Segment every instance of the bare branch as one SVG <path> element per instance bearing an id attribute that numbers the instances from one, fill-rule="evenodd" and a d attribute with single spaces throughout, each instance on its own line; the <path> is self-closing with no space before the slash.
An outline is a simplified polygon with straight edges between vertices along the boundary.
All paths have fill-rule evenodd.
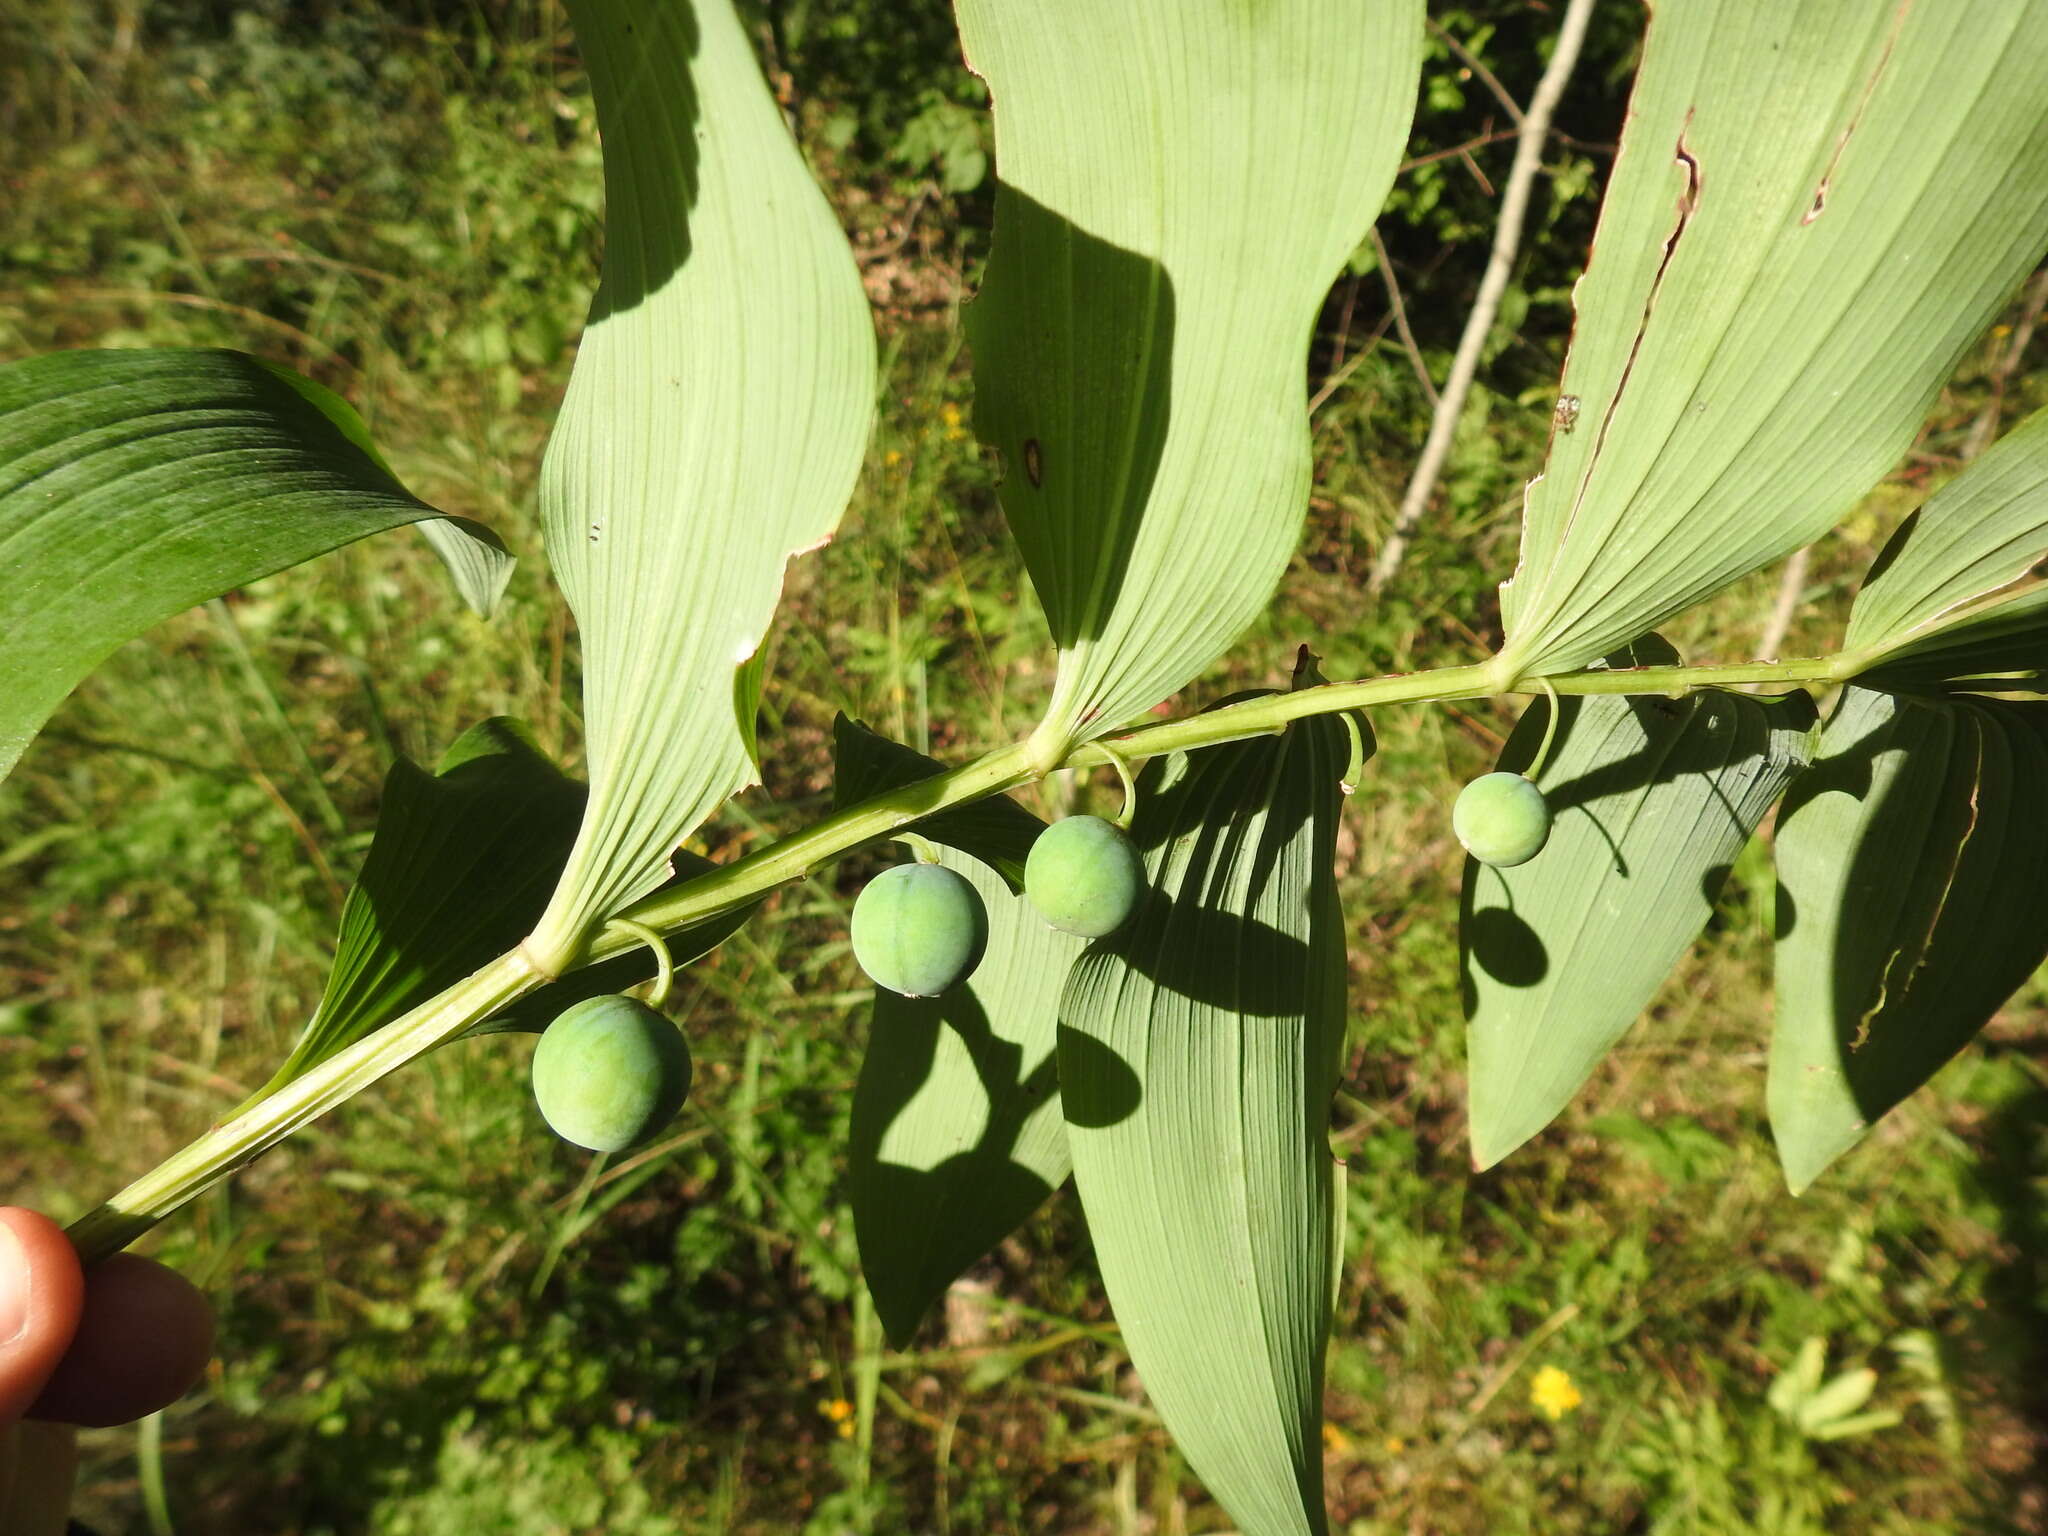
<path id="1" fill-rule="evenodd" d="M 1398 570 L 1447 459 L 1455 428 L 1476 373 L 1481 351 L 1497 315 L 1519 245 L 1531 191 L 1552 119 L 1581 49 L 1594 0 L 1569 0 L 1550 61 L 1522 117 L 1514 161 L 1505 188 L 1491 256 L 1431 423 L 1430 431 L 1387 540 L 1377 556 L 1368 583 L 1370 591 L 1378 593 Z"/>
<path id="2" fill-rule="evenodd" d="M 1446 45 L 1483 83 L 1499 103 L 1512 121 L 1519 126 L 1523 119 L 1523 111 L 1498 79 L 1477 56 L 1470 52 L 1460 40 L 1432 18 L 1425 22 L 1430 32 Z"/>
<path id="3" fill-rule="evenodd" d="M 1794 552 L 1784 566 L 1774 603 L 1759 641 L 1757 653 L 1759 659 L 1774 659 L 1783 645 L 1799 606 L 1799 600 L 1805 589 L 1810 557 L 1810 546 Z"/>
<path id="4" fill-rule="evenodd" d="M 1408 323 L 1405 307 L 1387 249 L 1375 227 L 1370 236 L 1379 271 L 1388 296 L 1391 315 L 1405 351 L 1426 398 L 1430 401 L 1433 408 L 1440 406 L 1439 394 Z"/>

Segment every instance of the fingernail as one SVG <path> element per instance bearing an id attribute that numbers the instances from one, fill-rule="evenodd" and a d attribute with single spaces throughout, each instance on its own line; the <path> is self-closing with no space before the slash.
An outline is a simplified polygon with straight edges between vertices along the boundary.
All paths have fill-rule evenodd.
<path id="1" fill-rule="evenodd" d="M 30 1281 L 27 1251 L 9 1223 L 0 1218 L 0 1348 L 12 1345 L 26 1331 L 29 1319 Z"/>

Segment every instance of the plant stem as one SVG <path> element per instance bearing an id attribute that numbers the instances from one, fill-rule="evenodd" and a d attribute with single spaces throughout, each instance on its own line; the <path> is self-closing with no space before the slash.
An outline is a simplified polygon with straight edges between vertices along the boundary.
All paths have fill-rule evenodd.
<path id="1" fill-rule="evenodd" d="M 254 1159 L 290 1133 L 426 1051 L 453 1038 L 546 980 L 516 948 L 382 1029 L 377 1030 L 224 1123 L 215 1126 L 67 1229 L 82 1258 L 89 1263 L 120 1250 L 178 1207 Z"/>
<path id="2" fill-rule="evenodd" d="M 932 814 L 1023 786 L 1058 768 L 1146 758 L 1280 731 L 1301 717 L 1347 710 L 1510 693 L 1678 693 L 1705 686 L 1760 682 L 1794 688 L 1842 680 L 1842 657 L 1772 663 L 1582 671 L 1544 678 L 1508 676 L 1495 661 L 1265 695 L 1055 753 L 1030 738 L 995 750 L 975 761 L 843 809 L 771 845 L 628 908 L 581 947 L 571 963 L 578 968 L 647 943 L 643 929 L 666 935 L 751 902 L 866 844 L 881 840 Z M 220 1123 L 71 1226 L 72 1240 L 88 1263 L 118 1251 L 197 1194 L 246 1165 L 295 1130 L 411 1060 L 458 1036 L 553 978 L 517 948 Z"/>

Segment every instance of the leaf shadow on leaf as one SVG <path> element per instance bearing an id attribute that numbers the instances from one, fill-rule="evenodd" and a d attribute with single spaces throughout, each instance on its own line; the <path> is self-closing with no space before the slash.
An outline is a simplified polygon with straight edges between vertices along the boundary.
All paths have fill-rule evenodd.
<path id="1" fill-rule="evenodd" d="M 1492 976 L 1511 986 L 1533 986 L 1549 973 L 1548 953 L 1539 935 L 1525 920 L 1508 908 L 1489 908 L 1475 913 L 1468 927 L 1472 961 Z"/>
<path id="2" fill-rule="evenodd" d="M 890 1339 L 900 1345 L 909 1338 L 932 1301 L 985 1250 L 992 1212 L 1001 1212 L 1003 1229 L 1016 1225 L 1052 1192 L 1052 1186 L 1012 1156 L 1027 1120 L 1060 1089 L 1055 1056 L 1049 1054 L 1024 1076 L 1021 1047 L 994 1034 L 981 1003 L 961 986 L 938 998 L 878 997 L 872 1028 L 891 1037 L 870 1041 L 857 1086 L 850 1147 L 855 1227 L 877 1312 Z M 886 1162 L 881 1154 L 889 1132 L 932 1075 L 943 1029 L 952 1029 L 967 1050 L 991 1110 L 976 1142 L 927 1169 Z M 954 1208 L 971 1200 L 973 1219 Z M 906 1227 L 914 1233 L 913 1241 L 901 1240 Z"/>
<path id="3" fill-rule="evenodd" d="M 692 247 L 689 222 L 680 211 L 695 208 L 699 193 L 699 99 L 691 72 L 661 67 L 676 56 L 698 57 L 702 40 L 693 0 L 674 0 L 668 4 L 638 8 L 635 19 L 620 23 L 629 42 L 605 69 L 590 60 L 593 87 L 616 81 L 618 99 L 598 104 L 603 120 L 650 125 L 629 144 L 609 139 L 604 147 L 607 206 L 657 204 L 663 215 L 635 220 L 637 241 L 610 238 L 589 316 L 591 326 L 637 307 L 666 284 L 688 260 Z M 592 23 L 581 4 L 571 9 L 580 52 L 621 43 L 606 25 Z M 666 41 L 637 35 L 644 27 L 649 33 L 666 30 L 675 35 Z M 657 133 L 650 126 L 665 118 L 667 124 Z"/>
<path id="4" fill-rule="evenodd" d="M 1307 944 L 1254 918 L 1212 904 L 1208 892 L 1199 890 L 1172 895 L 1154 883 L 1128 926 L 1099 946 L 1160 987 L 1201 1004 L 1252 1016 L 1282 1016 L 1300 1008 L 1300 979 L 1311 963 Z M 1156 878 L 1162 845 L 1174 838 L 1193 839 L 1187 850 L 1170 850 L 1165 862 L 1206 871 L 1212 882 L 1243 879 L 1245 889 L 1234 894 L 1231 904 L 1250 907 L 1273 875 L 1278 854 L 1312 812 L 1308 796 L 1283 796 L 1266 805 L 1268 775 L 1279 770 L 1286 746 L 1277 738 L 1265 744 L 1272 762 L 1256 766 L 1246 763 L 1230 774 L 1190 772 L 1165 785 L 1158 759 L 1141 776 L 1139 809 L 1130 834 Z M 1251 816 L 1263 810 L 1264 822 L 1254 849 L 1240 847 Z M 1249 851 L 1257 862 L 1241 877 L 1232 874 L 1236 862 Z M 1241 759 L 1255 748 L 1239 747 Z"/>
<path id="5" fill-rule="evenodd" d="M 1786 820 L 1814 795 L 1834 788 L 1864 800 L 1873 791 L 1875 754 L 1892 749 L 1907 754 L 1853 850 L 1836 942 L 1830 992 L 1836 1065 L 1863 1121 L 1870 1124 L 1914 1092 L 1970 1041 L 2048 952 L 2037 900 L 2042 872 L 2048 865 L 2048 835 L 2029 810 L 2048 764 L 2048 719 L 2038 705 L 1990 704 L 1941 707 L 1902 703 L 1889 722 L 1816 766 L 1796 803 L 1788 798 Z M 1888 893 L 1895 901 L 1889 910 L 1872 910 L 1872 898 Z"/>
<path id="6" fill-rule="evenodd" d="M 1799 903 L 1791 891 L 1781 881 L 1775 884 L 1773 915 L 1773 941 L 1786 939 L 1795 931 L 1799 918 Z"/>
<path id="7" fill-rule="evenodd" d="M 1102 634 L 1118 600 L 1168 438 L 1176 306 L 1172 281 L 1161 263 L 1096 237 L 1007 183 L 998 182 L 992 251 L 980 292 L 964 314 L 976 362 L 975 431 L 1002 459 L 1000 501 L 1025 558 L 1055 641 L 1062 652 Z"/>
<path id="8" fill-rule="evenodd" d="M 1722 775 L 1770 751 L 1771 734 L 1746 718 L 1759 701 L 1708 690 L 1678 701 L 1659 695 L 1627 695 L 1626 702 L 1646 740 L 1640 748 L 1558 783 L 1545 783 L 1542 791 L 1555 819 L 1575 812 L 1584 816 L 1608 848 L 1614 874 L 1624 879 L 1634 877 L 1618 834 L 1593 808 L 1607 797 L 1627 795 L 1704 770 L 1695 732 L 1726 729 L 1731 750 L 1713 772 Z M 1549 973 L 1542 942 L 1526 920 L 1506 908 L 1478 906 L 1476 894 L 1480 865 L 1468 858 L 1461 894 L 1460 921 L 1464 938 L 1460 988 L 1468 1014 L 1477 1004 L 1473 967 L 1508 987 L 1532 987 Z M 1527 770 L 1542 736 L 1551 701 L 1539 698 L 1526 711 L 1500 756 L 1499 767 L 1507 771 Z M 1591 696 L 1567 696 L 1561 699 L 1552 763 L 1567 758 Z M 1705 872 L 1700 890 L 1711 908 L 1729 871 L 1725 863 Z M 1731 823 L 1741 830 L 1743 818 L 1716 782 L 1713 797 Z M 1505 876 L 1495 876 L 1511 907 L 1512 887 Z M 1787 895 L 1778 909 L 1789 917 L 1797 904 Z"/>
<path id="9" fill-rule="evenodd" d="M 1671 732 L 1670 727 L 1690 702 L 1650 695 L 1627 698 L 1649 744 L 1626 757 L 1612 760 L 1562 783 L 1544 785 L 1544 795 L 1554 817 L 1605 796 L 1673 780 L 1682 769 L 1673 762 L 1673 748 L 1684 732 Z M 1530 725 L 1526 729 L 1519 723 L 1508 748 L 1502 752 L 1499 767 L 1507 771 L 1522 771 L 1532 761 L 1550 703 L 1541 698 L 1529 706 Z M 1583 714 L 1587 696 L 1562 697 L 1553 760 L 1564 755 Z"/>
<path id="10" fill-rule="evenodd" d="M 1107 1128 L 1134 1115 L 1144 1095 L 1137 1073 L 1121 1056 L 1097 1038 L 1061 1024 L 1058 1033 L 1058 1057 L 1064 1064 L 1069 1080 L 1061 1105 L 1067 1124 L 1089 1129 Z"/>
<path id="11" fill-rule="evenodd" d="M 1866 1119 L 1873 1120 L 1904 1095 L 1874 1091 L 1859 1060 L 1855 1042 L 1871 999 L 1866 954 L 1861 944 L 1837 944 L 1834 955 L 1831 1007 L 1837 1052 L 1846 1080 Z M 1779 811 L 1778 825 L 1781 829 L 1796 819 L 1803 809 L 1828 793 L 1844 794 L 1861 804 L 1874 792 L 1876 756 L 1890 744 L 1893 732 L 1888 728 L 1864 735 L 1845 750 L 1818 757 L 1789 789 Z M 1776 887 L 1775 938 L 1783 939 L 1793 932 L 1800 899 L 1780 878 Z M 1896 865 L 1901 850 L 1889 844 L 1880 850 L 1886 863 Z M 1852 932 L 1865 927 L 1858 917 L 1839 914 L 1838 925 L 1848 916 Z M 1879 889 L 1896 883 L 1888 877 L 1879 880 Z M 1883 941 L 1889 935 L 1865 935 Z"/>

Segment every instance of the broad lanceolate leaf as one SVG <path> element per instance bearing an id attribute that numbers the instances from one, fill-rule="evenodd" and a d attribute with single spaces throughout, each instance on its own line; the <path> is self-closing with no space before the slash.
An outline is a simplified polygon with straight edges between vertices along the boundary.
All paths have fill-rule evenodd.
<path id="1" fill-rule="evenodd" d="M 1852 608 L 1843 650 L 1866 664 L 1861 676 L 1873 685 L 1977 684 L 1994 689 L 2039 685 L 2048 668 L 2048 591 L 2039 569 L 2048 553 L 2048 409 L 2037 412 L 1940 490 L 1897 530 Z"/>
<path id="2" fill-rule="evenodd" d="M 994 796 L 906 824 L 902 827 L 972 855 L 997 873 L 1013 891 L 1022 889 L 1024 864 L 1033 843 L 1045 824 L 1007 796 Z M 833 797 L 835 812 L 874 796 L 944 773 L 945 765 L 895 741 L 842 714 L 834 720 L 835 771 Z"/>
<path id="3" fill-rule="evenodd" d="M 1070 1163 L 1058 1099 L 1054 1057 L 1060 988 L 1086 941 L 1050 928 L 1020 894 L 1024 861 L 1044 824 L 1012 800 L 998 796 L 904 826 L 938 845 L 938 858 L 975 885 L 987 909 L 990 933 L 983 960 L 966 983 L 938 999 L 910 999 L 878 987 L 870 1036 L 852 1112 L 851 1200 L 866 1279 L 884 1327 L 898 1345 L 907 1339 L 930 1304 L 971 1264 L 1016 1227 L 1068 1176 Z M 944 765 L 841 715 L 835 721 L 835 809 L 942 773 Z"/>
<path id="4" fill-rule="evenodd" d="M 985 956 L 969 980 L 938 998 L 915 999 L 877 988 L 869 1041 L 852 1109 L 850 1195 L 863 1270 L 887 1335 L 900 1346 L 927 1310 L 962 1272 L 1016 1228 L 1067 1177 L 1071 1165 L 1057 1085 L 1055 1054 L 1061 989 L 1086 940 L 1052 929 L 994 869 L 952 847 L 940 846 L 939 861 L 971 881 L 988 909 L 989 935 Z M 925 835 L 942 836 L 935 823 Z"/>
<path id="5" fill-rule="evenodd" d="M 472 728 L 452 745 L 432 775 L 401 757 L 387 774 L 376 831 L 365 863 L 345 902 L 333 965 L 320 1004 L 271 1086 L 289 1081 L 518 944 L 544 905 L 573 839 L 584 801 L 584 786 L 560 773 L 516 722 L 496 717 Z"/>
<path id="6" fill-rule="evenodd" d="M 751 776 L 748 730 L 736 719 L 736 670 L 752 658 L 772 618 L 788 558 L 830 536 L 854 484 L 870 421 L 875 365 L 872 323 L 849 248 L 771 99 L 730 0 L 573 0 L 569 10 L 593 86 L 606 153 L 607 247 L 602 281 L 543 468 L 541 494 L 547 548 L 578 621 L 584 652 L 585 717 L 592 787 L 588 813 L 560 889 L 529 944 L 543 964 L 566 960 L 592 925 L 662 882 L 676 844 Z"/>
<path id="7" fill-rule="evenodd" d="M 1303 376 L 1312 324 L 1336 270 L 1364 237 L 1383 202 L 1413 112 L 1423 36 L 1420 0 L 1265 0 L 962 0 L 957 10 L 968 59 L 991 87 L 1000 178 L 991 262 L 967 320 L 976 369 L 976 430 L 1005 463 L 1001 498 L 1061 652 L 1058 683 L 1042 732 L 1053 740 L 1099 736 L 1164 697 L 1206 667 L 1264 607 L 1299 537 L 1311 471 Z"/>
<path id="8" fill-rule="evenodd" d="M 359 417 L 341 398 L 289 370 L 228 350 L 122 350 L 55 353 L 0 367 L 0 748 L 2 777 L 66 693 L 119 645 L 185 608 L 375 532 L 441 515 L 406 491 L 377 454 Z M 474 523 L 429 522 L 473 603 L 495 596 L 510 565 L 494 535 Z"/>
<path id="9" fill-rule="evenodd" d="M 1889 1109 L 1921 1085 L 1983 1025 L 2048 955 L 2048 821 L 2041 816 L 2042 787 L 2048 784 L 2048 705 L 1982 700 L 1924 702 L 1851 688 L 1828 725 L 1816 763 L 1789 796 L 1778 827 L 1777 1019 L 1770 1066 L 1769 1111 L 1787 1182 L 1800 1192 Z"/>
<path id="10" fill-rule="evenodd" d="M 1562 390 L 1576 406 L 1575 425 L 1554 428 L 1546 472 L 1527 492 L 1521 568 L 1504 591 L 1505 659 L 1520 674 L 1577 667 L 1827 530 L 1901 457 L 1957 361 L 2048 247 L 2048 8 L 2033 0 L 1785 0 L 1694 0 L 1656 7 L 1589 270 L 1576 291 L 1577 323 Z"/>
<path id="11" fill-rule="evenodd" d="M 270 1087 L 282 1085 L 433 996 L 520 942 L 546 905 L 581 820 L 586 786 L 562 774 L 516 721 L 497 717 L 473 727 L 449 747 L 432 775 L 401 757 L 389 772 L 370 853 L 345 902 L 333 965 L 320 1004 Z M 573 1001 L 633 986 L 654 974 L 651 951 L 640 949 L 579 970 L 540 989 L 469 1033 L 540 1030 Z M 750 905 L 669 936 L 667 947 L 677 966 L 706 954 L 752 915 Z M 677 881 L 712 868 L 709 861 L 679 852 Z"/>
<path id="12" fill-rule="evenodd" d="M 1555 819 L 1545 848 L 1526 864 L 1502 870 L 1467 861 L 1461 910 L 1461 959 L 1469 1057 L 1471 1134 L 1475 1166 L 1489 1167 L 1541 1130 L 1559 1113 L 1642 1011 L 1709 918 L 1722 879 L 1779 794 L 1810 757 L 1815 710 L 1804 693 L 1773 700 L 1705 690 L 1678 701 L 1649 695 L 1562 698 L 1556 741 L 1538 780 Z M 1533 760 L 1550 706 L 1542 701 L 1525 712 L 1502 755 L 1501 768 L 1519 772 Z M 1656 660 L 1638 647 L 1634 665 Z"/>
<path id="13" fill-rule="evenodd" d="M 1326 1135 L 1346 1020 L 1344 934 L 1333 868 L 1341 783 L 1353 746 L 1343 722 L 1325 715 L 1296 723 L 1283 736 L 1233 743 L 1148 768 L 1133 829 L 1153 888 L 1128 930 L 1091 948 L 1074 969 L 1064 1001 L 1058 1065 L 1076 1177 L 1106 1286 L 1135 1368 L 1189 1462 L 1248 1536 L 1323 1532 L 1321 1377 L 1336 1258 L 1334 1166 Z"/>

